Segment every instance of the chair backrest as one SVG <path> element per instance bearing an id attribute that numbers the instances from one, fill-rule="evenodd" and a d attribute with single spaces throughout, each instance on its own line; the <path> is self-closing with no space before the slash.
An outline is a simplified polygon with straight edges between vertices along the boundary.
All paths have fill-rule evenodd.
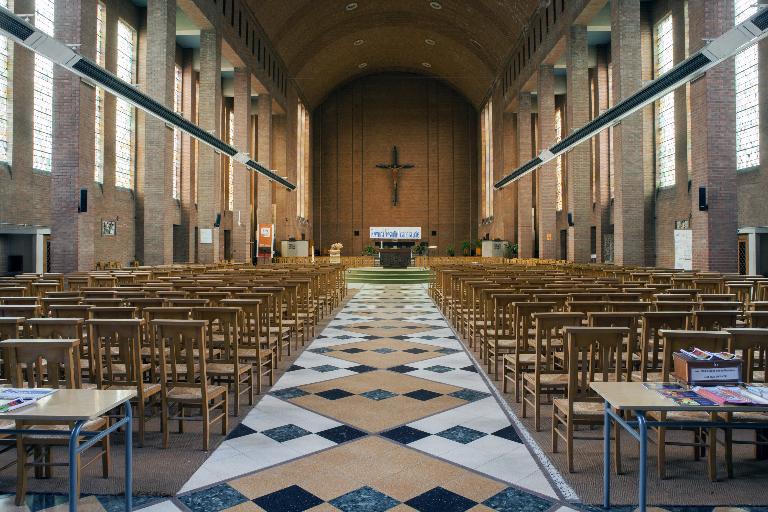
<path id="1" fill-rule="evenodd" d="M 161 362 L 161 383 L 164 388 L 175 387 L 199 389 L 203 401 L 207 401 L 207 384 L 206 359 L 204 355 L 206 351 L 206 338 L 205 334 L 206 322 L 202 320 L 152 320 L 151 322 L 157 333 L 158 346 Z M 196 349 L 203 357 L 195 358 Z"/>
<path id="2" fill-rule="evenodd" d="M 622 368 L 624 341 L 629 334 L 629 329 L 621 327 L 567 327 L 565 330 L 568 347 L 568 368 L 569 380 L 567 398 L 571 412 L 575 401 L 595 401 L 599 400 L 590 390 L 590 383 L 596 380 L 607 381 L 611 380 L 620 381 L 627 375 Z"/>
<path id="3" fill-rule="evenodd" d="M 709 310 L 705 311 L 693 311 L 693 326 L 694 330 L 705 331 L 715 331 L 737 326 L 739 312 L 734 310 L 725 311 L 715 310 Z"/>
<path id="4" fill-rule="evenodd" d="M 656 311 L 692 311 L 696 309 L 698 303 L 693 301 L 659 301 L 655 302 Z"/>
<path id="5" fill-rule="evenodd" d="M 731 334 L 729 346 L 729 352 L 734 353 L 740 353 L 743 360 L 742 369 L 742 380 L 747 383 L 756 382 L 768 382 L 768 365 L 766 356 L 768 356 L 768 328 L 731 328 L 726 330 Z"/>
<path id="6" fill-rule="evenodd" d="M 91 319 L 132 319 L 137 317 L 137 311 L 136 307 L 126 306 L 120 307 L 93 307 L 90 311 Z"/>
<path id="7" fill-rule="evenodd" d="M 585 318 L 582 313 L 574 312 L 558 312 L 533 313 L 532 317 L 534 322 L 535 333 L 535 342 L 534 350 L 538 357 L 535 358 L 534 369 L 535 372 L 552 372 L 554 369 L 554 361 L 553 340 L 562 340 L 566 346 L 564 332 L 566 327 L 573 327 L 580 326 Z M 565 347 L 565 365 L 567 368 L 567 347 Z"/>
<path id="8" fill-rule="evenodd" d="M 640 340 L 641 362 L 641 378 L 645 382 L 648 371 L 661 371 L 661 338 L 659 333 L 661 329 L 674 330 L 685 330 L 689 317 L 689 312 L 669 312 L 649 311 L 642 314 L 642 323 Z"/>
<path id="9" fill-rule="evenodd" d="M 717 352 L 727 350 L 729 341 L 730 335 L 727 331 L 701 331 L 679 330 L 660 330 L 659 333 L 663 340 L 662 373 L 662 381 L 668 382 L 673 369 L 673 353 L 683 349 L 688 350 L 694 347 L 709 351 Z"/>
<path id="10" fill-rule="evenodd" d="M 756 328 L 768 328 L 768 311 L 747 311 L 745 314 L 749 327 Z"/>
<path id="11" fill-rule="evenodd" d="M 103 388 L 113 385 L 131 385 L 138 386 L 142 381 L 143 374 L 141 370 L 141 344 L 145 323 L 144 319 L 93 319 L 88 321 L 89 335 L 94 351 L 95 369 L 94 374 L 99 388 Z"/>
<path id="12" fill-rule="evenodd" d="M 530 342 L 529 333 L 530 329 L 534 327 L 534 321 L 533 314 L 540 313 L 553 312 L 557 304 L 550 302 L 516 302 L 514 305 L 514 326 L 517 343 L 515 354 L 533 351 L 533 347 Z"/>
<path id="13" fill-rule="evenodd" d="M 8 340 L 0 342 L 0 346 L 8 352 L 12 382 L 15 387 L 37 387 L 68 388 L 73 389 L 81 387 L 79 358 L 76 353 L 79 343 L 79 339 L 26 339 L 22 340 Z"/>
<path id="14" fill-rule="evenodd" d="M 194 319 L 206 321 L 207 342 L 209 353 L 209 360 L 214 360 L 213 351 L 217 348 L 222 350 L 218 360 L 233 363 L 239 362 L 240 323 L 241 309 L 237 307 L 207 307 L 203 308 L 193 308 L 192 315 Z"/>
<path id="15" fill-rule="evenodd" d="M 90 318 L 90 309 L 94 307 L 86 304 L 79 304 L 77 305 L 53 305 L 49 307 L 50 316 L 54 318 L 80 318 L 85 320 Z"/>
<path id="16" fill-rule="evenodd" d="M 263 300 L 261 299 L 238 299 L 226 299 L 222 300 L 222 307 L 231 307 L 238 308 L 241 312 L 241 320 L 240 329 L 241 333 L 239 346 L 251 348 L 259 348 L 259 341 L 261 317 L 260 310 Z"/>

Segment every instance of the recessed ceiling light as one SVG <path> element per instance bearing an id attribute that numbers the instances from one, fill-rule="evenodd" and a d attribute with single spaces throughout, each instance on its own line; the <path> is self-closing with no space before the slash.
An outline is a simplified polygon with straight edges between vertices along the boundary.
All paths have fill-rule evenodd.
<path id="1" fill-rule="evenodd" d="M 429 39 L 425 39 L 425 44 L 432 46 L 434 46 L 436 44 L 435 40 L 431 39 L 427 38 Z"/>
<path id="2" fill-rule="evenodd" d="M 430 1 L 430 7 L 432 7 L 434 9 L 438 10 L 442 9 L 442 5 L 441 3 L 436 1 L 432 1 L 431 3 Z"/>
<path id="3" fill-rule="evenodd" d="M 358 8 L 358 3 L 356 2 L 351 2 L 346 5 L 345 8 L 346 11 L 352 11 Z"/>
<path id="4" fill-rule="evenodd" d="M 432 67 L 431 63 L 427 62 L 422 62 L 421 65 L 426 68 L 430 68 Z"/>
<path id="5" fill-rule="evenodd" d="M 365 41 L 362 39 L 358 39 L 353 42 L 354 47 L 355 46 L 359 46 L 363 45 Z"/>
<path id="6" fill-rule="evenodd" d="M 369 65 L 365 62 L 358 64 L 358 68 L 363 69 L 367 67 Z"/>

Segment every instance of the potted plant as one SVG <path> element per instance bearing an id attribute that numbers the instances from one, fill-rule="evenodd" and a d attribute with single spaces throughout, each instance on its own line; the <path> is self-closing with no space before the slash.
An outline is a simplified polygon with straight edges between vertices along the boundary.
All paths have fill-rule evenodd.
<path id="1" fill-rule="evenodd" d="M 363 248 L 363 255 L 367 256 L 371 256 L 375 255 L 375 249 L 373 246 L 369 245 Z"/>
<path id="2" fill-rule="evenodd" d="M 414 255 L 422 255 L 424 251 L 424 245 L 421 243 L 414 245 L 412 251 Z"/>
<path id="3" fill-rule="evenodd" d="M 448 256 L 451 257 L 455 256 L 455 251 L 453 247 L 451 246 L 449 246 L 446 251 Z"/>
<path id="4" fill-rule="evenodd" d="M 329 253 L 330 259 L 330 263 L 335 264 L 341 264 L 341 249 L 343 249 L 343 245 L 338 242 L 333 244 L 332 243 Z"/>
<path id="5" fill-rule="evenodd" d="M 468 241 L 464 241 L 461 246 L 463 255 L 466 256 L 470 256 L 470 252 L 472 249 L 472 243 Z"/>
<path id="6" fill-rule="evenodd" d="M 482 254 L 482 241 L 483 240 L 479 239 L 475 241 L 475 255 L 477 256 L 481 256 Z"/>

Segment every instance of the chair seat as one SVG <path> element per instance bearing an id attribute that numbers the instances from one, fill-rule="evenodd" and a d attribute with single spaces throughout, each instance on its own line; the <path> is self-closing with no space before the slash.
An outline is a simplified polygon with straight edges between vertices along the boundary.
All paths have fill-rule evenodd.
<path id="1" fill-rule="evenodd" d="M 519 363 L 522 367 L 523 365 L 530 366 L 535 364 L 536 358 L 536 354 L 520 354 L 518 357 L 518 362 L 516 362 L 514 354 L 508 354 L 503 357 L 505 363 L 515 364 Z M 542 356 L 540 356 L 540 362 L 545 364 L 546 359 Z"/>
<path id="2" fill-rule="evenodd" d="M 39 435 L 24 436 L 25 441 L 31 444 L 41 444 L 64 445 L 68 445 L 69 438 L 65 436 L 58 436 L 41 434 Z M 39 430 L 58 431 L 70 430 L 70 426 L 66 424 L 25 424 L 24 428 Z M 91 432 L 100 430 L 107 426 L 107 418 L 98 417 L 87 421 L 83 426 L 81 430 Z"/>
<path id="3" fill-rule="evenodd" d="M 569 379 L 568 374 L 560 373 L 545 373 L 540 375 L 539 382 L 541 387 L 563 387 L 567 386 Z M 526 382 L 535 383 L 535 373 L 523 373 L 523 378 Z"/>
<path id="4" fill-rule="evenodd" d="M 578 401 L 573 404 L 573 414 L 581 419 L 593 418 L 596 419 L 602 418 L 604 414 L 604 404 L 599 402 L 586 402 Z M 568 412 L 568 399 L 560 398 L 553 400 L 554 407 L 564 412 Z"/>
<path id="5" fill-rule="evenodd" d="M 646 372 L 645 381 L 648 382 L 662 382 L 662 372 L 653 372 L 649 371 Z M 632 371 L 632 381 L 638 381 L 643 382 L 641 371 Z"/>
<path id="6" fill-rule="evenodd" d="M 121 363 L 112 364 L 112 373 L 116 375 L 125 375 L 126 371 L 126 365 Z M 143 373 L 149 371 L 151 368 L 151 364 L 147 363 L 143 363 L 141 366 L 141 372 Z M 105 366 L 102 370 L 104 374 L 107 374 L 107 369 Z"/>
<path id="7" fill-rule="evenodd" d="M 206 366 L 206 371 L 209 376 L 228 375 L 234 375 L 236 371 L 234 363 L 209 362 Z M 240 375 L 246 373 L 251 370 L 252 366 L 251 364 L 243 363 L 238 363 L 237 374 Z"/>
<path id="8" fill-rule="evenodd" d="M 708 412 L 690 411 L 671 411 L 666 413 L 666 420 L 671 421 L 700 421 L 705 422 L 710 420 L 710 415 Z M 657 411 L 649 411 L 648 416 L 654 419 L 661 419 L 661 413 Z"/>
<path id="9" fill-rule="evenodd" d="M 239 348 L 239 357 L 242 359 L 256 360 L 256 359 L 260 360 L 271 356 L 273 352 L 269 349 L 243 348 Z"/>
<path id="10" fill-rule="evenodd" d="M 155 394 L 161 391 L 161 385 L 158 383 L 142 383 L 142 390 L 143 394 L 147 397 Z M 104 387 L 108 390 L 133 390 L 137 388 L 137 386 L 129 385 L 125 385 L 115 384 Z"/>
<path id="11" fill-rule="evenodd" d="M 167 399 L 171 401 L 182 402 L 200 402 L 202 398 L 202 391 L 200 388 L 182 387 L 171 387 L 167 393 Z M 227 391 L 227 386 L 212 385 L 208 385 L 207 390 L 208 398 L 211 399 L 222 395 L 226 395 Z"/>

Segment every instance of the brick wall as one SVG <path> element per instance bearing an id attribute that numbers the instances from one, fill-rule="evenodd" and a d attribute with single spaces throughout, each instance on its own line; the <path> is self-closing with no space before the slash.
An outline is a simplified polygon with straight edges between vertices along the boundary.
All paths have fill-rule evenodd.
<path id="1" fill-rule="evenodd" d="M 347 255 L 359 254 L 371 242 L 368 236 L 370 226 L 421 226 L 424 240 L 439 247 L 435 253 L 444 254 L 450 245 L 459 251 L 461 242 L 476 237 L 477 213 L 477 112 L 464 98 L 439 81 L 418 76 L 394 73 L 364 77 L 338 89 L 313 113 L 313 130 L 316 134 L 314 180 L 315 193 L 314 238 L 316 248 L 326 250 L 334 242 L 341 242 Z M 416 164 L 413 169 L 402 171 L 399 180 L 399 204 L 394 208 L 391 203 L 392 179 L 389 171 L 375 168 L 376 163 L 390 162 L 392 145 L 398 146 L 400 162 Z"/>

